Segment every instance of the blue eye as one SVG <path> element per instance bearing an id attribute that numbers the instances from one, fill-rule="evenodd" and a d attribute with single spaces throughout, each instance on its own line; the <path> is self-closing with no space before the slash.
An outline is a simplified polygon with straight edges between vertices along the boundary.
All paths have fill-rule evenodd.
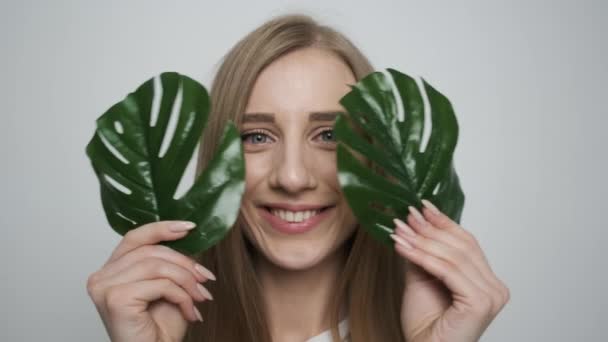
<path id="1" fill-rule="evenodd" d="M 324 142 L 336 142 L 335 137 L 332 129 L 329 129 L 322 131 L 320 134 L 323 139 Z"/>
<path id="2" fill-rule="evenodd" d="M 259 132 L 253 132 L 249 133 L 246 133 L 240 136 L 243 142 L 248 142 L 254 144 L 261 144 L 266 143 L 269 136 L 263 133 Z"/>

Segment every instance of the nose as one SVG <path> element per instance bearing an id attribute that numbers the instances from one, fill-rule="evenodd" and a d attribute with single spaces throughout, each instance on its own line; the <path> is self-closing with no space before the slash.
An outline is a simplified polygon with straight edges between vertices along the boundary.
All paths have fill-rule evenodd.
<path id="1" fill-rule="evenodd" d="M 316 178 L 310 167 L 311 165 L 311 157 L 300 142 L 288 142 L 279 149 L 277 149 L 269 179 L 269 183 L 272 188 L 280 189 L 288 193 L 293 194 L 315 188 L 317 184 Z"/>

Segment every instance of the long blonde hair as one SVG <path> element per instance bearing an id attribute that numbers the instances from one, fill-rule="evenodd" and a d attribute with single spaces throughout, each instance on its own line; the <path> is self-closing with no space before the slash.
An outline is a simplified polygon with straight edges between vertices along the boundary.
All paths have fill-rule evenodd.
<path id="1" fill-rule="evenodd" d="M 196 175 L 200 173 L 211 159 L 228 119 L 241 126 L 241 117 L 257 77 L 264 68 L 282 55 L 299 48 L 313 47 L 328 50 L 342 58 L 358 81 L 374 70 L 365 56 L 341 33 L 327 26 L 320 25 L 308 15 L 296 14 L 286 14 L 271 19 L 241 39 L 225 56 L 212 84 L 210 92 L 211 102 L 211 114 L 200 145 Z M 404 262 L 392 249 L 375 241 L 362 229 L 358 229 L 346 242 L 347 258 L 330 304 L 330 322 L 334 341 L 339 341 L 338 326 L 340 308 L 346 303 L 352 342 L 404 342 L 400 322 L 400 310 L 403 288 Z M 243 234 L 243 220 L 240 216 L 227 238 L 195 258 L 217 275 L 217 281 L 205 283 L 215 300 L 197 305 L 205 321 L 190 325 L 184 342 L 216 342 L 271 342 L 260 285 L 252 263 L 252 247 Z"/>

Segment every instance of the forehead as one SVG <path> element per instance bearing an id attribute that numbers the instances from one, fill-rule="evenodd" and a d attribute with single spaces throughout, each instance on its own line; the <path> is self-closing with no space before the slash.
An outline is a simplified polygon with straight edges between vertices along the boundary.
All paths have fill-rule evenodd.
<path id="1" fill-rule="evenodd" d="M 307 113 L 313 111 L 337 110 L 342 108 L 338 101 L 351 89 L 347 85 L 356 83 L 353 73 L 343 60 L 331 52 L 315 48 L 307 48 L 293 51 L 279 58 L 265 68 L 256 79 L 245 112 L 300 113 Z"/>

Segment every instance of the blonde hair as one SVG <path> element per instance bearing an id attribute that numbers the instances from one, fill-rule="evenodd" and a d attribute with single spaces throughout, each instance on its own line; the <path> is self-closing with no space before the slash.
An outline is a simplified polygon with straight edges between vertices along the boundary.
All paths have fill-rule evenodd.
<path id="1" fill-rule="evenodd" d="M 286 14 L 271 19 L 244 37 L 225 56 L 210 88 L 211 114 L 200 145 L 196 175 L 207 165 L 217 147 L 227 120 L 231 120 L 239 126 L 255 81 L 262 70 L 279 57 L 295 49 L 313 47 L 332 52 L 342 59 L 352 71 L 355 79 L 359 80 L 374 70 L 364 55 L 341 33 L 327 26 L 320 25 L 308 15 L 296 14 Z M 347 259 L 330 304 L 332 334 L 334 341 L 339 341 L 338 326 L 340 308 L 346 302 L 352 342 L 363 342 L 376 341 L 391 342 L 404 341 L 400 323 L 400 315 L 405 265 L 392 249 L 378 243 L 363 229 L 359 229 L 346 241 Z M 216 341 L 227 342 L 238 341 L 271 342 L 259 283 L 251 259 L 252 247 L 243 234 L 243 220 L 241 215 L 225 239 L 195 258 L 217 275 L 217 281 L 205 283 L 214 296 L 214 301 L 197 305 L 205 321 L 190 325 L 184 342 Z"/>

